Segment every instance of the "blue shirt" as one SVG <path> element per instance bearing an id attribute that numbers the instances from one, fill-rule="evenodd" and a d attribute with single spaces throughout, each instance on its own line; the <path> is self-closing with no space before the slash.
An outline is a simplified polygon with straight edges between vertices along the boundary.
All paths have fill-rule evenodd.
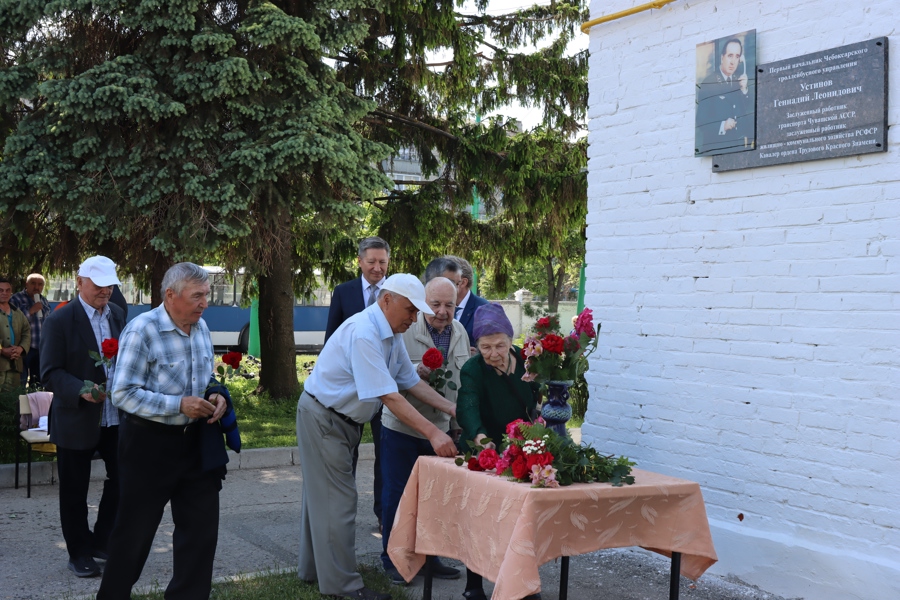
<path id="1" fill-rule="evenodd" d="M 329 339 L 322 351 L 311 374 L 303 388 L 325 406 L 333 409 L 359 423 L 369 422 L 381 406 L 380 396 L 410 388 L 420 380 L 406 350 L 401 334 L 394 334 L 380 306 L 376 303 L 346 320 Z"/>
<path id="2" fill-rule="evenodd" d="M 190 336 L 176 326 L 165 309 L 165 304 L 134 318 L 121 334 L 111 394 L 113 404 L 125 412 L 147 419 L 171 425 L 185 425 L 192 420 L 181 412 L 181 399 L 186 396 L 203 397 L 213 375 L 214 353 L 208 328 L 202 319 L 191 326 Z"/>
<path id="3" fill-rule="evenodd" d="M 101 312 L 87 303 L 83 299 L 79 293 L 78 298 L 89 319 L 91 326 L 97 345 L 98 350 L 102 355 L 102 341 L 111 338 L 111 331 L 109 322 L 111 310 L 106 304 Z M 103 409 L 101 421 L 101 426 L 117 426 L 119 423 L 118 412 L 116 408 L 112 405 L 110 401 L 103 402 Z M 114 371 L 114 368 L 111 369 L 103 366 L 108 381 L 112 379 L 111 370 Z"/>

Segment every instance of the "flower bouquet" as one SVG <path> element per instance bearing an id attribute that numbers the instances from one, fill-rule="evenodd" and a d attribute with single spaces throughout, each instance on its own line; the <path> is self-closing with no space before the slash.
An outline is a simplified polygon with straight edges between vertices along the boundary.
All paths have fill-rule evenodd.
<path id="1" fill-rule="evenodd" d="M 430 348 L 422 355 L 422 364 L 431 370 L 428 380 L 429 385 L 440 394 L 445 386 L 449 389 L 455 391 L 457 388 L 457 384 L 451 380 L 453 375 L 452 371 L 448 367 L 448 359 L 445 358 L 440 350 L 436 348 Z"/>
<path id="2" fill-rule="evenodd" d="M 89 351 L 89 357 L 95 360 L 95 366 L 104 366 L 109 371 L 112 367 L 114 359 L 118 352 L 119 347 L 118 340 L 114 338 L 107 338 L 102 341 L 99 353 L 93 350 Z M 84 384 L 79 393 L 80 394 L 90 393 L 92 397 L 95 401 L 100 401 L 101 396 L 106 394 L 105 384 L 98 385 L 93 382 L 88 380 L 84 380 Z"/>
<path id="3" fill-rule="evenodd" d="M 635 483 L 630 469 L 635 465 L 627 458 L 602 455 L 589 445 L 577 445 L 570 438 L 560 435 L 550 428 L 539 418 L 534 424 L 517 419 L 507 425 L 504 437 L 504 448 L 501 454 L 492 449 L 483 449 L 476 457 L 470 452 L 456 459 L 456 465 L 466 465 L 472 471 L 491 471 L 515 481 L 531 482 L 533 487 L 558 487 L 575 483 L 608 482 L 615 486 Z M 468 444 L 474 449 L 478 447 L 473 441 Z M 484 443 L 491 441 L 485 438 Z"/>

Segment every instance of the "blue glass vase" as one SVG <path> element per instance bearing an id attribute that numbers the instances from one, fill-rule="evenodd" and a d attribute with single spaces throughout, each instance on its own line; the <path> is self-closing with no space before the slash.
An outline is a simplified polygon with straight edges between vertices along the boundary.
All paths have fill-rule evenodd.
<path id="1" fill-rule="evenodd" d="M 547 399 L 542 408 L 541 415 L 546 422 L 548 427 L 561 436 L 566 437 L 568 436 L 566 424 L 570 419 L 572 415 L 572 408 L 567 402 L 570 396 L 569 391 L 569 387 L 575 382 L 571 381 L 547 381 Z"/>

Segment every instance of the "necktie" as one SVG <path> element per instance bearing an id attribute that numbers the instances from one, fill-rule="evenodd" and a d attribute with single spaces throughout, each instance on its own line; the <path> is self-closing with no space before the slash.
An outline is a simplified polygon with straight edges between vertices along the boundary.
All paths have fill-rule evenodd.
<path id="1" fill-rule="evenodd" d="M 377 287 L 375 284 L 371 284 L 368 287 L 369 293 L 369 297 L 367 303 L 367 307 L 371 306 L 375 301 L 377 292 Z"/>

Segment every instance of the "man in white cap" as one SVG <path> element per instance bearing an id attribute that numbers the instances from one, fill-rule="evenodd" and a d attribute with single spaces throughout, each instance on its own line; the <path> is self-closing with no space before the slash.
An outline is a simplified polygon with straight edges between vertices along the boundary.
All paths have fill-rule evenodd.
<path id="1" fill-rule="evenodd" d="M 303 474 L 301 524 L 298 577 L 307 581 L 317 581 L 321 593 L 349 599 L 370 600 L 390 600 L 390 595 L 377 593 L 364 587 L 357 569 L 355 545 L 355 523 L 357 508 L 357 492 L 352 470 L 352 451 L 360 436 L 362 424 L 368 421 L 383 403 L 397 419 L 426 438 L 438 456 L 452 457 L 457 453 L 451 438 L 419 413 L 399 392 L 403 389 L 423 403 L 455 417 L 455 405 L 441 396 L 417 375 L 401 336 L 415 321 L 419 311 L 433 315 L 425 299 L 424 286 L 414 275 L 394 274 L 385 281 L 375 303 L 345 321 L 328 340 L 300 397 L 297 410 L 297 433 L 301 468 Z"/>
<path id="2" fill-rule="evenodd" d="M 50 440 L 57 445 L 61 526 L 69 555 L 68 568 L 79 577 L 91 577 L 101 574 L 95 559 L 106 560 L 107 541 L 115 519 L 119 496 L 117 456 L 119 415 L 117 409 L 106 399 L 105 382 L 111 379 L 112 371 L 90 356 L 91 351 L 100 354 L 106 340 L 117 340 L 125 324 L 125 314 L 119 307 L 108 303 L 114 286 L 119 283 L 114 262 L 103 256 L 92 256 L 81 264 L 76 279 L 78 297 L 50 315 L 44 322 L 40 343 L 41 382 L 53 393 L 49 428 Z M 91 471 L 91 460 L 98 451 L 106 466 L 106 474 L 96 522 L 92 532 L 88 524 L 87 498 Z M 93 391 L 81 393 L 87 382 L 93 382 Z M 105 348 L 108 354 L 115 343 L 107 342 Z"/>

